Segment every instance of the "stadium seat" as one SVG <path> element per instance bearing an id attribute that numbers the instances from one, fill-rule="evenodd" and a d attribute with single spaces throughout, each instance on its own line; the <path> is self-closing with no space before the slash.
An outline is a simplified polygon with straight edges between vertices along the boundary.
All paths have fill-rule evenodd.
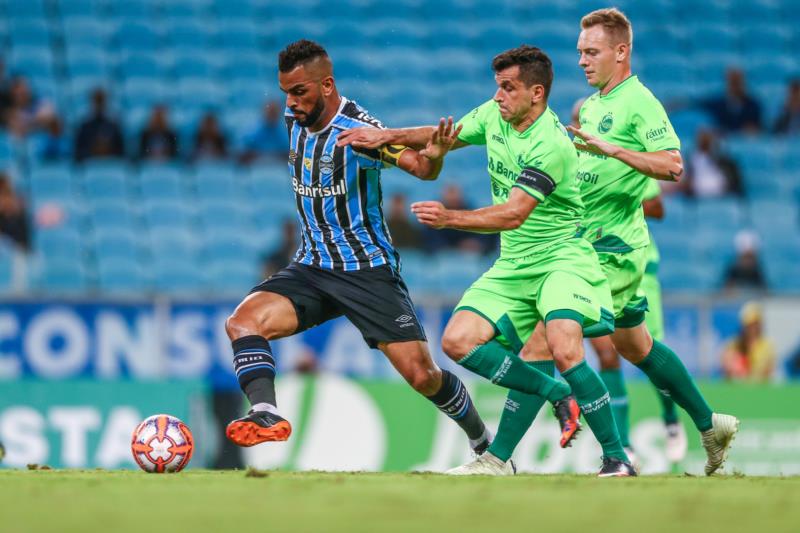
<path id="1" fill-rule="evenodd" d="M 111 294 L 141 295 L 143 291 L 147 291 L 150 287 L 150 283 L 146 276 L 145 270 L 141 266 L 126 259 L 112 258 L 114 259 L 99 261 L 97 269 L 97 287 L 104 292 Z"/>

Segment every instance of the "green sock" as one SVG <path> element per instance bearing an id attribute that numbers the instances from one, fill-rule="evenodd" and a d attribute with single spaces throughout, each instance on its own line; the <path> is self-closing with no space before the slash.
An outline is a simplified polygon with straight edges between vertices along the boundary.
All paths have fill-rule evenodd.
<path id="1" fill-rule="evenodd" d="M 705 431 L 712 427 L 712 411 L 681 361 L 671 349 L 658 341 L 654 341 L 651 352 L 637 365 L 650 379 L 653 384 L 660 390 L 666 391 L 672 399 L 688 413 L 694 422 L 698 430 Z"/>
<path id="2" fill-rule="evenodd" d="M 609 392 L 611 400 L 611 404 L 615 420 L 620 437 L 621 443 L 623 447 L 630 447 L 629 434 L 629 406 L 626 388 L 623 375 L 620 368 L 601 370 L 599 373 Z"/>
<path id="3" fill-rule="evenodd" d="M 501 386 L 522 392 L 541 396 L 552 402 L 563 399 L 571 393 L 568 385 L 549 376 L 535 368 L 529 366 L 495 339 L 485 344 L 476 346 L 470 353 L 457 363 Z"/>
<path id="4" fill-rule="evenodd" d="M 601 445 L 604 456 L 629 461 L 622 447 L 610 403 L 609 393 L 599 375 L 584 361 L 561 374 L 570 385 L 586 422 Z"/>
<path id="5" fill-rule="evenodd" d="M 543 397 L 536 395 L 523 393 L 511 389 L 508 394 L 496 435 L 488 450 L 493 455 L 504 461 L 508 461 L 516 447 L 532 424 L 537 414 L 545 402 Z M 543 372 L 550 376 L 555 376 L 555 366 L 553 360 L 527 362 L 526 364 Z"/>
<path id="6" fill-rule="evenodd" d="M 674 400 L 660 390 L 656 389 L 657 395 L 662 405 L 662 417 L 665 424 L 673 424 L 678 422 L 678 416 Z"/>

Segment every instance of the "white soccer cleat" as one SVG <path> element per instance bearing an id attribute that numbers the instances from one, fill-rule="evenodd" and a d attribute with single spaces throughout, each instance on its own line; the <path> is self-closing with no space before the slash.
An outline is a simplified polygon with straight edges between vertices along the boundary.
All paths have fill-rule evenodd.
<path id="1" fill-rule="evenodd" d="M 445 472 L 446 475 L 479 475 L 502 476 L 510 476 L 516 474 L 516 469 L 512 461 L 505 462 L 488 452 L 486 452 L 472 461 L 460 466 L 450 469 Z"/>
<path id="2" fill-rule="evenodd" d="M 672 463 L 680 463 L 686 456 L 688 445 L 686 433 L 682 423 L 676 422 L 674 423 L 666 424 L 665 454 L 668 460 Z"/>
<path id="3" fill-rule="evenodd" d="M 707 453 L 707 462 L 705 466 L 705 472 L 708 477 L 721 467 L 727 458 L 731 443 L 734 438 L 739 426 L 739 421 L 736 417 L 729 415 L 712 413 L 712 428 L 706 431 L 701 433 L 701 442 Z"/>

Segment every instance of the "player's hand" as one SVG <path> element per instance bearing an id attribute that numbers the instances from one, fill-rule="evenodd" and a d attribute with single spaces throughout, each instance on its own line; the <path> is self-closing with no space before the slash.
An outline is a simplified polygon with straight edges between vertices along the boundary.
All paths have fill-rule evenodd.
<path id="1" fill-rule="evenodd" d="M 420 202 L 416 202 L 411 205 L 411 211 L 416 215 L 418 222 L 435 229 L 441 229 L 447 226 L 449 210 L 441 203 L 436 201 L 424 201 Z"/>
<path id="2" fill-rule="evenodd" d="M 420 155 L 432 160 L 443 158 L 456 142 L 462 129 L 462 124 L 455 128 L 452 116 L 447 119 L 441 117 L 438 128 L 434 132 L 426 147 L 420 151 Z"/>
<path id="3" fill-rule="evenodd" d="M 350 145 L 359 148 L 372 149 L 380 147 L 387 143 L 382 130 L 370 127 L 361 127 L 347 130 L 340 133 L 337 138 L 336 145 L 340 147 Z"/>
<path id="4" fill-rule="evenodd" d="M 574 142 L 576 149 L 600 155 L 607 155 L 613 157 L 617 154 L 620 148 L 618 146 L 601 139 L 572 126 L 568 126 L 565 128 L 577 138 L 581 138 L 584 142 Z"/>

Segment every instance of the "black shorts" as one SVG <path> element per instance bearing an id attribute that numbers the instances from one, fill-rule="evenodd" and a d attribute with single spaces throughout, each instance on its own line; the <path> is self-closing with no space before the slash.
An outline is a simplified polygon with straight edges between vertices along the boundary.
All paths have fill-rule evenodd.
<path id="1" fill-rule="evenodd" d="M 299 324 L 297 332 L 303 331 L 339 316 L 346 316 L 360 331 L 367 344 L 376 349 L 379 343 L 419 340 L 426 341 L 425 335 L 404 282 L 397 272 L 389 265 L 347 272 L 329 270 L 297 263 L 292 263 L 254 288 L 251 292 L 273 292 L 286 297 L 294 304 Z"/>

